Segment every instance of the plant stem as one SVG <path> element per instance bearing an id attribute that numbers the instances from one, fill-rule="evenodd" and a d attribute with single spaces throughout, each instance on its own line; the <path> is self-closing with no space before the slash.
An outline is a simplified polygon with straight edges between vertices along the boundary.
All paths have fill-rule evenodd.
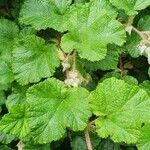
<path id="1" fill-rule="evenodd" d="M 60 45 L 61 41 L 61 34 L 59 32 L 57 35 L 56 45 L 59 51 L 60 50 L 63 54 L 65 58 L 66 56 L 66 55 L 64 51 L 63 50 Z"/>
<path id="2" fill-rule="evenodd" d="M 134 20 L 135 16 L 129 16 L 127 24 L 130 25 L 132 25 Z"/>
<path id="3" fill-rule="evenodd" d="M 92 144 L 90 138 L 89 132 L 88 131 L 88 127 L 86 127 L 84 131 L 85 138 L 87 147 L 88 150 L 93 150 Z"/>
<path id="4" fill-rule="evenodd" d="M 73 55 L 73 65 L 72 68 L 74 72 L 76 69 L 76 50 L 74 50 Z"/>
<path id="5" fill-rule="evenodd" d="M 133 31 L 137 33 L 144 41 L 145 39 L 145 38 L 144 34 L 133 26 L 132 27 Z"/>

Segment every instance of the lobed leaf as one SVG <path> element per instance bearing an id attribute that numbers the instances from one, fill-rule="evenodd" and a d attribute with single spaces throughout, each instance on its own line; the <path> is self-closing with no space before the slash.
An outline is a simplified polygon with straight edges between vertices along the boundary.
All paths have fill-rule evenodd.
<path id="1" fill-rule="evenodd" d="M 25 106 L 20 105 L 20 106 L 18 105 L 17 109 L 12 109 L 14 110 L 10 109 L 12 110 L 7 114 L 4 115 L 0 121 L 0 131 L 1 131 L 8 134 L 12 134 L 16 136 L 16 137 L 23 138 L 28 134 L 30 130 L 29 125 L 28 119 L 26 113 L 27 115 L 27 109 L 26 111 Z"/>
<path id="2" fill-rule="evenodd" d="M 61 45 L 64 51 L 68 53 L 74 49 L 78 51 L 80 57 L 83 58 L 87 59 L 91 61 L 98 61 L 103 59 L 106 57 L 107 49 L 107 44 L 113 44 L 122 45 L 124 42 L 125 37 L 125 33 L 123 29 L 123 26 L 115 19 L 116 15 L 116 11 L 110 6 L 110 4 L 105 1 L 97 0 L 85 5 L 79 5 L 75 7 L 72 7 L 71 11 L 70 12 L 71 15 L 68 20 L 69 24 L 68 26 L 69 32 L 62 37 Z"/>
<path id="3" fill-rule="evenodd" d="M 12 140 L 11 136 L 12 137 L 11 135 L 14 135 L 13 138 L 15 137 L 24 138 L 28 134 L 30 130 L 29 125 L 29 119 L 27 115 L 28 111 L 28 107 L 29 107 L 26 102 L 26 99 L 25 94 L 26 88 L 24 88 L 24 91 L 21 92 L 21 87 L 20 89 L 16 89 L 18 88 L 14 89 L 13 88 L 13 93 L 7 98 L 6 103 L 7 108 L 9 113 L 5 114 L 0 121 L 0 131 L 5 133 L 3 133 L 6 138 L 6 142 L 7 141 L 9 140 L 6 134 L 11 134 L 10 137 Z M 23 86 L 22 88 L 23 90 Z"/>
<path id="4" fill-rule="evenodd" d="M 48 143 L 51 141 L 60 139 L 64 134 L 65 132 L 65 128 L 67 127 L 75 131 L 83 130 L 86 126 L 87 121 L 91 114 L 88 104 L 88 100 L 87 98 L 89 94 L 89 92 L 83 88 L 66 88 L 66 87 L 63 82 L 60 81 L 53 78 L 44 81 L 30 88 L 29 89 L 27 93 L 27 100 L 30 105 L 31 122 L 30 123 L 34 140 L 37 143 Z"/>
<path id="5" fill-rule="evenodd" d="M 107 138 L 109 136 L 115 142 L 126 142 L 127 144 L 132 143 L 136 143 L 140 135 L 140 124 L 149 119 L 150 117 L 149 113 L 150 109 L 150 98 L 146 92 L 138 87 L 138 86 L 126 84 L 125 81 L 116 79 L 117 78 L 109 78 L 100 83 L 96 89 L 96 90 L 91 93 L 89 98 L 90 102 L 90 105 L 93 112 L 98 118 L 97 120 L 96 118 L 96 130 L 99 136 L 103 138 Z"/>
<path id="6" fill-rule="evenodd" d="M 130 15 L 135 15 L 139 12 L 137 11 L 144 9 L 150 5 L 150 0 L 143 0 L 145 1 L 141 0 L 120 0 L 122 1 L 118 0 L 110 0 L 111 3 L 119 9 L 124 9 L 127 14 Z"/>
<path id="7" fill-rule="evenodd" d="M 65 31 L 66 29 L 65 25 L 67 21 L 68 17 L 68 15 L 67 13 L 72 0 L 26 0 L 21 10 L 20 15 L 20 22 L 28 25 L 28 24 L 32 25 L 35 29 L 40 30 L 40 29 L 53 28 L 56 30 L 61 31 Z"/>
<path id="8" fill-rule="evenodd" d="M 18 40 L 13 51 L 13 70 L 16 79 L 20 84 L 25 85 L 29 83 L 34 83 L 40 81 L 41 78 L 46 78 L 52 76 L 55 71 L 55 68 L 58 67 L 60 62 L 59 61 L 57 54 L 56 48 L 54 45 L 50 44 L 48 44 L 46 45 L 44 40 L 43 39 L 33 35 L 31 35 Z"/>
<path id="9" fill-rule="evenodd" d="M 105 58 L 99 61 L 93 62 L 85 60 L 82 61 L 82 62 L 85 66 L 85 68 L 89 71 L 95 71 L 100 69 L 101 70 L 107 70 L 116 69 L 118 64 L 119 53 L 116 47 L 117 46 L 112 45 L 108 45 L 107 49 L 107 53 Z"/>

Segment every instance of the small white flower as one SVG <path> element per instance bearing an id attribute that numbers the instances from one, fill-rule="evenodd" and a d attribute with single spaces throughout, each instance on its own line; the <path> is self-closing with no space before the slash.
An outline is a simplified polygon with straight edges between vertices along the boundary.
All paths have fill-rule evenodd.
<path id="1" fill-rule="evenodd" d="M 23 150 L 24 145 L 25 144 L 21 141 L 20 140 L 16 146 L 18 147 L 18 150 Z"/>
<path id="2" fill-rule="evenodd" d="M 144 44 L 141 45 L 140 44 L 138 48 L 140 51 L 141 56 L 142 55 L 146 55 L 148 58 L 148 64 L 150 64 L 150 47 L 149 47 Z"/>
<path id="3" fill-rule="evenodd" d="M 145 45 L 139 45 L 138 48 L 140 52 L 141 55 L 143 55 L 143 54 L 147 48 L 147 46 Z"/>
<path id="4" fill-rule="evenodd" d="M 126 26 L 125 29 L 125 31 L 129 33 L 130 36 L 132 31 L 132 26 Z"/>
<path id="5" fill-rule="evenodd" d="M 64 81 L 67 86 L 72 87 L 77 87 L 81 85 L 82 81 L 82 80 L 78 71 L 69 71 L 67 75 L 67 79 Z"/>
<path id="6" fill-rule="evenodd" d="M 70 64 L 67 62 L 62 62 L 63 70 L 63 72 L 70 68 Z"/>
<path id="7" fill-rule="evenodd" d="M 77 78 L 78 76 L 78 72 L 74 71 L 69 71 L 68 76 L 68 78 Z"/>
<path id="8" fill-rule="evenodd" d="M 81 83 L 79 79 L 78 78 L 74 78 L 72 79 L 67 79 L 65 80 L 65 84 L 70 87 L 70 86 L 74 87 L 78 87 Z"/>
<path id="9" fill-rule="evenodd" d="M 147 53 L 148 60 L 148 64 L 150 64 L 150 47 L 147 47 L 145 51 L 146 55 Z"/>

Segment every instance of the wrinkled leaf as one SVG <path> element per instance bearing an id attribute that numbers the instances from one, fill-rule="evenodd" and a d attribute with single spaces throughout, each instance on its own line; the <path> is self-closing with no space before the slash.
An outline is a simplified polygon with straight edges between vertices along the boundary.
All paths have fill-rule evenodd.
<path id="1" fill-rule="evenodd" d="M 29 35 L 31 36 L 27 36 L 22 39 L 18 40 L 13 51 L 13 70 L 15 74 L 15 77 L 18 82 L 23 85 L 40 81 L 41 78 L 46 78 L 52 76 L 55 71 L 55 68 L 59 66 L 59 60 L 58 58 L 56 49 L 54 45 L 48 44 L 46 45 L 44 40 L 41 38 L 37 37 L 33 35 Z"/>
<path id="2" fill-rule="evenodd" d="M 116 20 L 115 19 L 116 15 L 115 11 L 110 5 L 107 1 L 103 1 L 99 0 L 97 1 L 93 1 L 90 3 L 86 5 L 78 5 L 78 7 L 76 7 L 72 8 L 71 15 L 68 22 L 69 22 L 70 26 L 69 32 L 62 37 L 61 45 L 63 49 L 65 52 L 69 52 L 75 49 L 78 51 L 80 57 L 83 58 L 87 59 L 91 61 L 96 61 L 101 60 L 105 58 L 107 53 L 107 44 L 113 44 L 122 45 L 124 41 L 125 37 L 125 33 L 121 24 Z"/>
<path id="3" fill-rule="evenodd" d="M 149 112 L 150 108 L 150 98 L 145 91 L 134 85 L 130 85 L 126 83 L 122 80 L 119 80 L 115 78 L 110 78 L 105 80 L 97 86 L 96 90 L 91 93 L 89 98 L 90 102 L 90 105 L 93 112 L 98 117 L 96 120 L 96 130 L 99 136 L 103 138 L 107 138 L 109 136 L 115 142 L 125 142 L 129 144 L 130 143 L 136 143 L 140 135 L 140 130 L 139 132 L 140 125 L 142 122 L 148 120 L 150 116 Z"/>
<path id="4" fill-rule="evenodd" d="M 87 90 L 83 88 L 66 88 L 66 87 L 63 82 L 60 81 L 53 78 L 44 81 L 30 88 L 29 89 L 27 93 L 27 100 L 30 105 L 31 122 L 30 123 L 32 130 L 32 134 L 36 143 L 48 143 L 51 141 L 60 139 L 64 134 L 65 133 L 65 129 L 66 127 L 70 128 L 75 131 L 83 130 L 85 127 L 89 117 L 91 113 L 90 112 L 88 105 L 88 100 L 87 98 L 89 94 Z"/>

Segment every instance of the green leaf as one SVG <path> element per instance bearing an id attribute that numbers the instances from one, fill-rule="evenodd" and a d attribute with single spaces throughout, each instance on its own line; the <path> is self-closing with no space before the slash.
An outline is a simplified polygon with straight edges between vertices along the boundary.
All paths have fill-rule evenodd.
<path id="1" fill-rule="evenodd" d="M 41 78 L 46 78 L 52 76 L 55 71 L 55 68 L 59 66 L 59 60 L 57 54 L 56 48 L 54 45 L 50 44 L 48 44 L 46 45 L 44 40 L 41 38 L 37 37 L 33 35 L 29 35 L 31 36 L 27 36 L 22 39 L 18 40 L 13 51 L 13 70 L 15 74 L 15 77 L 18 82 L 23 85 L 30 83 L 34 83 L 40 81 Z"/>
<path id="2" fill-rule="evenodd" d="M 150 97 L 150 81 L 148 80 L 144 81 L 144 82 L 140 84 L 140 87 L 144 89 L 146 92 L 147 90 L 147 92 L 149 95 Z"/>
<path id="3" fill-rule="evenodd" d="M 126 84 L 125 81 L 116 79 L 117 78 L 110 78 L 105 80 L 97 86 L 96 90 L 91 93 L 89 97 L 90 103 L 91 108 L 94 114 L 98 117 L 96 120 L 96 130 L 99 136 L 103 138 L 107 138 L 109 136 L 115 142 L 126 142 L 127 144 L 132 143 L 136 143 L 139 136 L 140 136 L 140 132 L 139 129 L 142 123 L 150 118 L 149 109 L 150 111 L 150 98 L 146 92 L 142 89 L 141 90 L 138 86 Z"/>
<path id="4" fill-rule="evenodd" d="M 84 138 L 80 136 L 75 136 L 77 137 L 74 137 L 71 143 L 71 146 L 72 150 L 87 150 L 87 146 Z"/>
<path id="5" fill-rule="evenodd" d="M 12 71 L 11 65 L 3 60 L 2 58 L 0 61 L 0 84 L 5 85 L 7 85 L 11 83 L 14 79 L 14 75 Z"/>
<path id="6" fill-rule="evenodd" d="M 117 13 L 116 12 L 110 5 L 107 1 L 103 0 L 105 1 L 97 0 L 99 1 L 92 1 L 91 3 L 84 5 L 79 5 L 75 7 L 72 7 L 72 9 L 70 13 L 71 15 L 69 19 L 68 20 L 69 32 L 62 37 L 61 45 L 64 51 L 68 53 L 74 49 L 78 51 L 80 57 L 83 58 L 87 59 L 91 61 L 96 61 L 104 59 L 107 53 L 107 44 L 113 44 L 122 45 L 124 41 L 125 37 L 125 33 L 121 24 L 116 20 L 115 19 Z"/>
<path id="7" fill-rule="evenodd" d="M 108 78 L 115 77 L 115 78 L 124 80 L 126 83 L 133 85 L 138 85 L 138 80 L 132 76 L 127 75 L 123 76 L 121 76 L 121 74 L 117 72 L 112 71 L 114 72 L 109 72 L 104 75 L 101 79 L 100 82 L 101 82 Z"/>
<path id="8" fill-rule="evenodd" d="M 6 102 L 6 107 L 7 107 L 9 111 L 13 111 L 15 108 L 17 111 L 18 106 L 21 105 L 26 105 L 26 92 L 28 88 L 28 86 L 21 86 L 17 84 L 13 84 L 13 86 L 12 91 L 13 91 L 11 95 L 8 96 Z"/>
<path id="9" fill-rule="evenodd" d="M 136 11 L 144 9 L 150 5 L 150 1 L 148 0 L 143 0 L 145 1 L 141 0 L 120 0 L 122 1 L 118 0 L 110 0 L 111 3 L 119 9 L 124 9 L 127 14 L 130 15 L 135 15 L 139 12 Z"/>
<path id="10" fill-rule="evenodd" d="M 6 102 L 6 105 L 8 109 L 9 113 L 4 115 L 0 121 L 0 131 L 4 132 L 5 133 L 11 134 L 21 138 L 24 138 L 29 132 L 30 131 L 28 119 L 29 119 L 27 115 L 28 109 L 29 106 L 27 105 L 25 95 L 26 88 L 24 88 L 24 92 L 21 92 L 21 88 L 20 90 L 16 89 L 13 89 L 14 93 L 9 96 Z M 23 87 L 22 88 L 23 90 Z"/>
<path id="11" fill-rule="evenodd" d="M 145 124 L 147 125 L 143 125 L 145 126 L 141 129 L 142 135 L 139 139 L 137 143 L 137 146 L 138 150 L 149 150 L 150 148 L 150 124 Z"/>
<path id="12" fill-rule="evenodd" d="M 138 85 L 138 80 L 132 76 L 127 75 L 120 78 L 125 81 L 127 83 L 133 85 Z"/>
<path id="13" fill-rule="evenodd" d="M 15 39 L 18 35 L 18 30 L 19 32 L 18 28 L 14 22 L 4 19 L 0 19 L 0 36 L 1 34 L 0 43 L 0 53 L 1 51 L 0 57 L 1 61 L 0 59 L 0 84 L 2 85 L 6 85 L 6 86 L 11 83 L 14 79 L 14 76 L 12 72 L 11 63 L 12 63 L 11 60 L 11 55 L 14 42 L 14 37 Z"/>
<path id="14" fill-rule="evenodd" d="M 20 22 L 28 25 L 28 24 L 32 25 L 35 29 L 40 30 L 40 29 L 53 28 L 56 30 L 60 31 L 64 31 L 66 30 L 65 25 L 68 19 L 68 15 L 70 14 L 67 14 L 69 7 L 72 1 L 73 0 L 26 0 L 21 10 L 20 15 Z"/>
<path id="15" fill-rule="evenodd" d="M 111 141 L 110 139 L 106 139 L 102 141 L 99 145 L 96 150 L 120 150 L 120 145 Z"/>
<path id="16" fill-rule="evenodd" d="M 122 77 L 120 73 L 115 71 L 111 71 L 113 72 L 109 72 L 104 75 L 100 80 L 100 82 L 103 82 L 105 79 L 113 77 L 118 79 L 122 79 Z"/>
<path id="17" fill-rule="evenodd" d="M 84 4 L 89 1 L 87 0 L 74 0 L 75 5 L 76 3 L 80 3 Z"/>
<path id="18" fill-rule="evenodd" d="M 18 34 L 18 30 L 19 32 L 18 28 L 14 22 L 4 19 L 0 19 L 0 52 L 4 51 L 8 51 L 11 52 L 13 46 L 14 40 L 14 39 Z"/>
<path id="19" fill-rule="evenodd" d="M 1 84 L 0 85 L 0 91 L 3 90 L 7 90 L 10 86 L 11 85 Z"/>
<path id="20" fill-rule="evenodd" d="M 43 144 L 43 145 L 31 143 L 25 143 L 25 147 L 24 145 L 23 150 L 50 150 L 50 144 Z"/>
<path id="21" fill-rule="evenodd" d="M 11 148 L 6 145 L 1 145 L 0 148 L 2 150 L 13 150 Z"/>
<path id="22" fill-rule="evenodd" d="M 6 97 L 4 91 L 1 91 L 0 89 L 0 106 L 4 104 L 6 100 Z"/>
<path id="23" fill-rule="evenodd" d="M 109 45 L 107 49 L 108 49 L 107 52 L 107 54 L 105 58 L 99 61 L 93 62 L 88 61 L 84 60 L 83 61 L 82 63 L 85 65 L 85 69 L 86 67 L 88 71 L 95 71 L 99 69 L 102 70 L 107 70 L 116 69 L 118 64 L 119 52 L 118 52 L 116 47 L 111 45 Z"/>
<path id="24" fill-rule="evenodd" d="M 29 132 L 30 131 L 29 124 L 27 116 L 27 110 L 24 105 L 18 105 L 17 109 L 11 109 L 11 111 L 7 114 L 5 114 L 2 118 L 0 122 L 0 131 L 4 132 L 5 133 L 12 134 L 20 138 L 24 138 Z"/>
<path id="25" fill-rule="evenodd" d="M 87 150 L 87 145 L 85 139 L 85 137 L 81 134 L 77 135 L 73 137 L 72 136 L 71 146 L 72 150 Z M 91 140 L 92 145 L 94 150 L 98 150 L 95 148 L 97 148 L 101 140 L 102 139 L 98 137 L 96 133 L 90 132 L 89 132 Z"/>
<path id="26" fill-rule="evenodd" d="M 147 15 L 143 17 L 139 20 L 138 24 L 138 28 L 143 31 L 149 31 L 150 29 L 150 16 Z"/>
<path id="27" fill-rule="evenodd" d="M 30 111 L 31 117 L 32 118 L 30 123 L 34 140 L 37 143 L 43 144 L 44 143 L 48 143 L 51 141 L 60 139 L 64 134 L 65 133 L 65 129 L 66 127 L 70 128 L 74 131 L 76 131 L 83 130 L 86 126 L 87 121 L 91 114 L 88 104 L 88 100 L 87 98 L 89 94 L 87 90 L 83 88 L 66 88 L 66 87 L 63 82 L 60 81 L 53 78 L 44 81 L 30 88 L 29 89 L 27 93 L 27 100 L 31 107 Z"/>
<path id="28" fill-rule="evenodd" d="M 133 32 L 133 34 L 132 32 L 130 36 L 128 36 L 128 37 L 126 45 L 126 50 L 129 54 L 131 56 L 134 58 L 136 58 L 140 56 L 140 49 L 139 51 L 138 47 L 140 43 L 141 38 L 140 38 L 138 34 L 137 36 L 137 34 Z"/>
<path id="29" fill-rule="evenodd" d="M 137 143 L 138 150 L 149 150 L 150 148 L 150 124 L 146 124 L 146 126 L 145 124 L 141 131 L 142 133 L 142 135 L 139 139 Z"/>
<path id="30" fill-rule="evenodd" d="M 7 134 L 3 132 L 0 132 L 0 143 L 7 144 L 9 144 L 13 139 L 14 141 L 15 136 L 10 134 Z M 3 150 L 3 149 L 2 148 L 2 150 Z"/>

